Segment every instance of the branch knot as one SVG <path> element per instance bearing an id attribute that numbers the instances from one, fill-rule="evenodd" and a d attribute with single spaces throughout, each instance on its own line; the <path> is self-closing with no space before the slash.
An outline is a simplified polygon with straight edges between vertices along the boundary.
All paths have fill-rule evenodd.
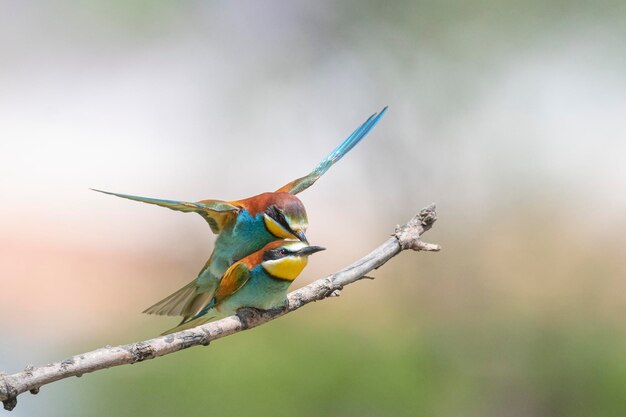
<path id="1" fill-rule="evenodd" d="M 405 250 L 410 249 L 418 251 L 438 251 L 441 249 L 440 245 L 424 242 L 420 240 L 421 235 L 426 231 L 429 230 L 437 219 L 436 207 L 435 204 L 431 204 L 423 209 L 405 225 L 401 226 L 397 226 L 393 236 L 395 236 L 398 240 L 401 250 Z"/>
<path id="2" fill-rule="evenodd" d="M 141 362 L 147 359 L 151 359 L 155 357 L 155 353 L 153 347 L 149 343 L 145 342 L 136 342 L 129 350 L 129 351 L 133 357 L 133 363 Z"/>
<path id="3" fill-rule="evenodd" d="M 4 409 L 8 411 L 12 411 L 17 404 L 17 397 L 18 393 L 16 389 L 9 381 L 10 377 L 3 372 L 0 371 L 0 394 L 4 391 L 6 394 L 6 398 L 2 401 Z"/>

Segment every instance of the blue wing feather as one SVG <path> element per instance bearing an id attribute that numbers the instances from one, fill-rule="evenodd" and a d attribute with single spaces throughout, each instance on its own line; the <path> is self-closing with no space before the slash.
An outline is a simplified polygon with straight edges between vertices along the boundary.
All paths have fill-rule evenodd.
<path id="1" fill-rule="evenodd" d="M 318 179 L 334 164 L 344 156 L 362 140 L 380 120 L 387 110 L 387 105 L 379 113 L 375 113 L 371 116 L 317 165 L 308 175 L 297 179 L 282 187 L 276 191 L 283 192 L 288 192 L 292 194 L 296 194 L 308 188 Z"/>
<path id="2" fill-rule="evenodd" d="M 381 113 L 375 113 L 371 116 L 359 127 L 339 145 L 323 160 L 318 165 L 313 171 L 320 176 L 324 174 L 332 165 L 338 161 L 357 145 L 371 130 L 379 121 L 386 112 L 387 110 L 387 106 L 382 109 Z"/>

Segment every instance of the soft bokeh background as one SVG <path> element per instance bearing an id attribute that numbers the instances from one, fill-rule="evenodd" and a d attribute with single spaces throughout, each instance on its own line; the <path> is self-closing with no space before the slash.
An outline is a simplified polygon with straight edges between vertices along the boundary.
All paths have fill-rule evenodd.
<path id="1" fill-rule="evenodd" d="M 330 249 L 313 257 L 298 286 L 331 272 L 373 248 L 424 205 L 437 201 L 440 219 L 427 238 L 444 245 L 441 254 L 403 254 L 375 273 L 377 279 L 348 287 L 341 298 L 318 303 L 266 326 L 198 348 L 130 367 L 117 368 L 45 386 L 37 397 L 21 395 L 14 416 L 289 416 L 623 416 L 626 405 L 626 237 L 626 54 L 626 4 L 622 1 L 316 1 L 65 1 L 0 1 L 0 370 L 14 373 L 28 364 L 42 364 L 93 348 L 149 338 L 174 324 L 174 320 L 140 315 L 140 311 L 193 278 L 211 251 L 213 239 L 203 219 L 91 192 L 89 187 L 149 196 L 194 200 L 205 198 L 237 199 L 275 188 L 308 171 L 369 115 L 389 103 L 390 111 L 367 139 L 302 196 L 310 214 L 310 240 Z"/>

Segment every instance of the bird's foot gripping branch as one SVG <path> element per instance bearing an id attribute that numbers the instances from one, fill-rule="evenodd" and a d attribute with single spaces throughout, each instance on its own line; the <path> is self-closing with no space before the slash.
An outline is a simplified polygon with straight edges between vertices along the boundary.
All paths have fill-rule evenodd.
<path id="1" fill-rule="evenodd" d="M 434 204 L 423 209 L 405 225 L 398 226 L 391 237 L 370 253 L 342 270 L 312 283 L 288 294 L 285 308 L 265 311 L 250 309 L 242 309 L 237 314 L 193 328 L 148 340 L 114 347 L 109 346 L 74 356 L 61 361 L 38 367 L 28 366 L 25 370 L 9 375 L 0 372 L 0 398 L 6 410 L 11 410 L 17 405 L 17 396 L 27 391 L 36 394 L 42 386 L 62 379 L 116 366 L 135 363 L 165 355 L 194 346 L 206 346 L 212 341 L 262 324 L 294 311 L 307 304 L 336 295 L 342 288 L 363 278 L 368 278 L 366 274 L 378 268 L 403 250 L 410 249 L 421 251 L 440 251 L 439 245 L 423 242 L 420 237 L 432 227 L 437 218 Z"/>

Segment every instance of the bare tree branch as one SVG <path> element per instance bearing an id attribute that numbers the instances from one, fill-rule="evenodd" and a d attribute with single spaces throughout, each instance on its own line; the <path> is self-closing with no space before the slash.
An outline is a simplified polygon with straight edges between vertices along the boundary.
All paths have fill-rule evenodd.
<path id="1" fill-rule="evenodd" d="M 89 352 L 73 356 L 62 361 L 38 367 L 29 366 L 23 371 L 10 375 L 0 372 L 0 398 L 6 410 L 11 410 L 17 405 L 17 396 L 27 391 L 36 394 L 41 386 L 66 378 L 125 364 L 132 364 L 165 355 L 197 345 L 206 346 L 212 341 L 241 331 L 255 327 L 296 310 L 308 303 L 339 295 L 342 288 L 363 278 L 372 278 L 365 275 L 378 268 L 403 250 L 438 251 L 440 246 L 420 241 L 421 234 L 430 229 L 436 219 L 436 209 L 434 203 L 422 210 L 405 225 L 396 227 L 393 236 L 369 254 L 345 268 L 325 278 L 317 280 L 308 285 L 288 294 L 285 308 L 263 311 L 248 308 L 239 310 L 238 314 L 191 329 L 152 339 L 115 347 L 108 346 Z"/>

